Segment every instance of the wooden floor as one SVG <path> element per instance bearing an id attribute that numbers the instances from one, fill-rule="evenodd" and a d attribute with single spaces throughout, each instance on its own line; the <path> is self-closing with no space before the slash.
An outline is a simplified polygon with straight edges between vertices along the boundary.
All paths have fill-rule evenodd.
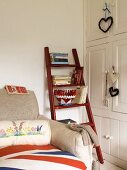
<path id="1" fill-rule="evenodd" d="M 105 161 L 104 165 L 100 165 L 100 170 L 124 170 L 120 168 L 106 161 Z M 98 170 L 99 170 L 99 169 L 98 168 Z"/>
<path id="2" fill-rule="evenodd" d="M 99 162 L 96 162 L 97 158 L 95 153 L 93 153 L 93 158 L 96 163 L 94 164 L 95 168 L 92 169 L 99 170 L 127 170 L 127 168 L 125 169 L 119 167 L 114 165 L 114 164 L 111 163 L 105 160 L 104 159 L 104 164 L 100 164 Z"/>

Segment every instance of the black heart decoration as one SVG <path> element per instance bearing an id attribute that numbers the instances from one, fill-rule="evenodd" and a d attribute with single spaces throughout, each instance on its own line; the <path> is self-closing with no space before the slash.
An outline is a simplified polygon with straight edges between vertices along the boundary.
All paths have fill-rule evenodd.
<path id="1" fill-rule="evenodd" d="M 113 97 L 114 97 L 118 95 L 119 93 L 119 89 L 115 88 L 115 89 L 112 87 L 109 88 L 109 92 L 112 98 Z"/>
<path id="2" fill-rule="evenodd" d="M 106 18 L 101 18 L 98 24 L 100 30 L 104 32 L 105 33 L 110 29 L 113 23 L 113 18 L 111 16 Z M 104 22 L 107 23 L 105 22 L 110 22 L 108 27 L 106 29 L 102 28 L 102 25 L 100 25 Z"/>

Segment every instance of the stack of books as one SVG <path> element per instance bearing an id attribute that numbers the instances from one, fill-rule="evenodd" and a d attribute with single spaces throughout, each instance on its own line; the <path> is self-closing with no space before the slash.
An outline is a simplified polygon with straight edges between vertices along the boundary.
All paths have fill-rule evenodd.
<path id="1" fill-rule="evenodd" d="M 71 84 L 71 76 L 67 75 L 54 75 L 53 78 L 53 84 L 56 85 L 60 85 Z"/>
<path id="2" fill-rule="evenodd" d="M 81 85 L 83 80 L 83 67 L 78 67 L 80 68 L 75 68 L 74 72 L 73 70 L 72 79 L 71 80 L 72 84 L 79 85 Z"/>
<path id="3" fill-rule="evenodd" d="M 68 64 L 68 53 L 50 53 L 51 60 L 51 64 Z"/>

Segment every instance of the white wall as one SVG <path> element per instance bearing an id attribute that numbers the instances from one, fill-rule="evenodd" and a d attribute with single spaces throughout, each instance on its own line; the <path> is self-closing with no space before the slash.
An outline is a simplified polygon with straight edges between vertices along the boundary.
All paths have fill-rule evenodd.
<path id="1" fill-rule="evenodd" d="M 0 88 L 4 87 L 7 84 L 19 85 L 26 86 L 27 89 L 34 90 L 36 94 L 39 103 L 40 113 L 45 114 L 50 112 L 45 111 L 48 106 L 47 102 L 48 102 L 45 79 L 44 50 L 44 46 L 49 46 L 52 51 L 61 51 L 70 52 L 72 48 L 77 48 L 80 58 L 81 62 L 83 62 L 83 0 L 0 0 Z M 73 116 L 77 119 L 76 114 L 73 113 Z M 61 113 L 58 118 L 63 118 Z"/>

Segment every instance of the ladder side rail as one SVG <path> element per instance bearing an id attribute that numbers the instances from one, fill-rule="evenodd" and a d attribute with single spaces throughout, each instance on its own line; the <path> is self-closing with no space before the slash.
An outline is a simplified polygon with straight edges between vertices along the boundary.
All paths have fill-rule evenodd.
<path id="1" fill-rule="evenodd" d="M 80 62 L 78 56 L 78 54 L 76 49 L 72 49 L 72 52 L 74 59 L 76 67 L 80 67 Z"/>
<path id="2" fill-rule="evenodd" d="M 72 49 L 72 53 L 74 58 L 74 60 L 76 67 L 77 68 L 81 67 L 80 64 L 80 63 L 77 51 L 76 49 Z M 84 79 L 82 74 L 82 78 L 81 81 L 84 86 L 85 84 Z"/>
<path id="3" fill-rule="evenodd" d="M 86 108 L 88 116 L 89 122 L 95 124 L 92 112 L 89 99 L 87 94 L 86 101 L 88 103 L 88 107 L 87 105 Z M 79 62 L 78 54 L 76 49 L 72 49 L 72 51 L 74 58 L 76 66 L 80 67 L 80 60 Z M 85 85 L 85 82 L 83 77 L 82 76 L 83 81 L 82 79 L 83 85 Z M 94 128 L 95 133 L 96 132 L 96 128 Z"/>
<path id="4" fill-rule="evenodd" d="M 93 126 L 91 126 L 97 135 L 97 130 L 96 129 L 94 120 L 92 111 L 88 95 L 87 95 L 86 99 L 86 103 L 88 103 L 88 105 L 86 105 L 86 109 L 89 121 Z M 104 162 L 104 161 L 102 153 L 101 148 L 102 147 L 98 146 L 94 149 L 96 149 L 96 151 L 99 162 L 103 164 Z M 72 49 L 72 51 L 76 67 L 80 67 L 80 63 L 77 51 L 76 49 Z M 82 78 L 82 82 L 85 87 L 85 82 L 83 76 Z"/>
<path id="5" fill-rule="evenodd" d="M 92 111 L 90 104 L 90 102 L 87 94 L 86 102 L 89 104 L 87 105 L 86 106 L 87 113 L 89 121 L 89 122 L 93 124 L 95 126 L 91 126 L 97 135 L 97 132 L 94 119 Z M 105 163 L 104 162 L 104 161 L 101 149 L 100 145 L 96 147 L 95 147 L 98 159 L 101 164 Z"/>
<path id="6" fill-rule="evenodd" d="M 93 129 L 96 133 L 97 135 L 97 132 L 94 120 L 91 108 L 88 96 L 88 94 L 86 100 L 89 104 L 90 105 L 86 106 L 86 107 L 88 118 L 90 123 L 94 124 L 94 126 L 92 126 Z M 99 146 L 95 147 L 97 155 L 99 162 L 103 164 L 104 162 L 103 156 L 102 153 L 101 148 L 102 147 Z"/>
<path id="7" fill-rule="evenodd" d="M 104 161 L 101 149 L 100 145 L 95 148 L 96 150 L 97 156 L 100 163 L 103 164 L 104 162 Z"/>
<path id="8" fill-rule="evenodd" d="M 90 123 L 95 124 L 92 112 L 89 99 L 88 96 L 87 94 L 86 101 L 88 104 L 88 106 L 86 106 L 87 114 L 88 114 L 88 118 Z M 75 65 L 78 67 L 80 67 L 80 63 L 77 51 L 76 49 L 72 49 L 72 52 L 74 57 Z M 82 82 L 85 87 L 85 82 L 83 76 L 82 78 Z M 96 133 L 96 129 L 94 126 L 93 128 Z"/>
<path id="9" fill-rule="evenodd" d="M 47 79 L 48 89 L 49 95 L 50 107 L 51 115 L 51 119 L 56 120 L 56 114 L 54 106 L 54 101 L 53 86 L 52 80 L 51 69 L 51 64 L 50 57 L 49 48 L 47 47 L 44 48 L 45 56 L 46 65 L 47 75 Z"/>
<path id="10" fill-rule="evenodd" d="M 89 122 L 95 125 L 95 123 L 92 111 L 89 99 L 88 94 L 86 98 L 86 103 L 88 103 L 88 105 L 86 107 L 87 114 L 88 116 Z M 97 133 L 96 127 L 94 127 L 96 126 L 92 127 L 95 132 Z"/>

